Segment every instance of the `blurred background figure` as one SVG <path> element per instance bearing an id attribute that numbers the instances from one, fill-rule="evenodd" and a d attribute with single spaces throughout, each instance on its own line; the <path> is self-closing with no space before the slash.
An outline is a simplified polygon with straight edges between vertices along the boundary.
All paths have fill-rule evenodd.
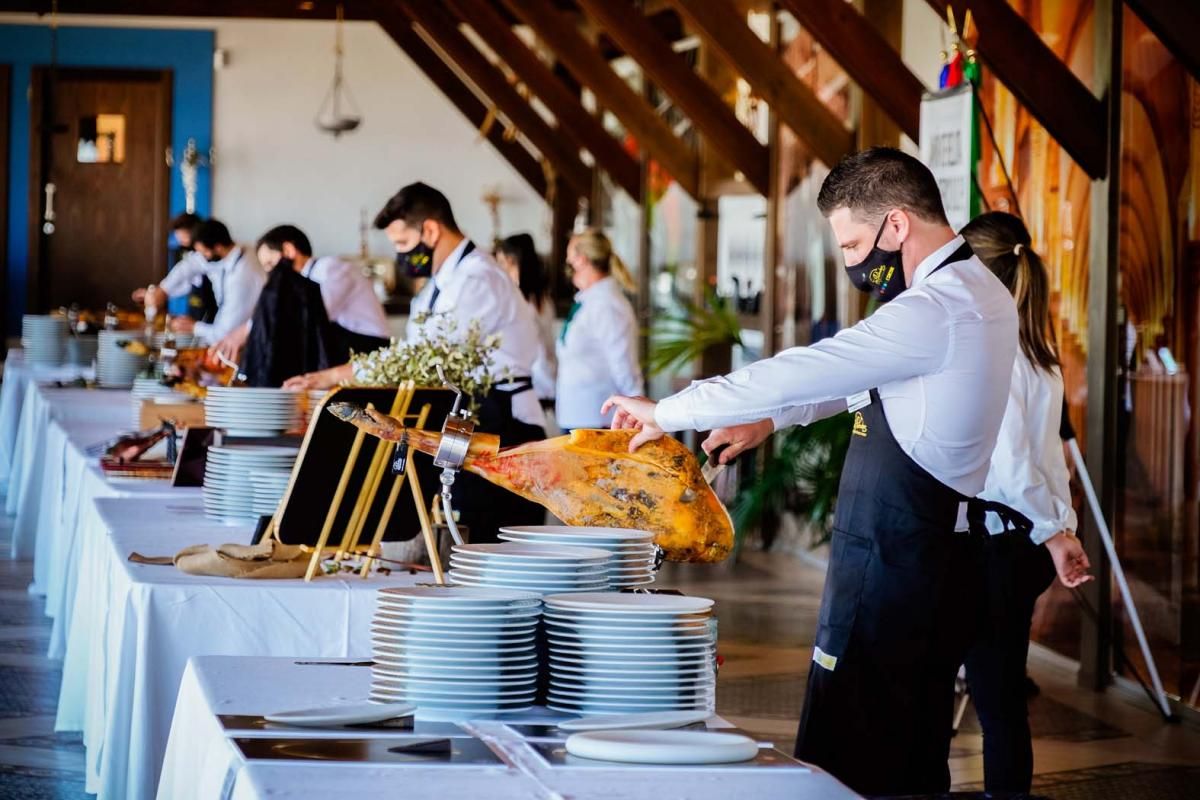
<path id="1" fill-rule="evenodd" d="M 186 296 L 168 298 L 167 312 L 174 315 L 186 315 L 197 321 L 211 323 L 216 315 L 217 305 L 211 282 L 200 269 L 193 279 L 192 288 Z M 204 221 L 202 217 L 190 212 L 184 212 L 172 219 L 170 224 L 171 238 L 169 245 L 169 263 L 173 268 L 186 259 L 193 258 L 200 259 L 193 249 L 193 239 L 196 228 Z"/>
<path id="2" fill-rule="evenodd" d="M 626 294 L 636 289 L 632 277 L 605 234 L 593 228 L 573 235 L 567 247 L 567 261 L 577 293 L 557 341 L 556 418 L 562 429 L 609 427 L 612 415 L 599 411 L 606 399 L 614 394 L 637 396 L 643 394 L 643 377 L 638 354 L 638 324 L 636 314 Z"/>
<path id="3" fill-rule="evenodd" d="M 534 389 L 539 399 L 549 401 L 555 398 L 556 366 L 556 318 L 553 300 L 549 299 L 547 276 L 544 263 L 536 250 L 533 238 L 529 233 L 520 233 L 505 238 L 498 243 L 495 254 L 497 262 L 518 286 L 523 296 L 534 312 L 538 325 L 541 350 L 533 365 L 533 377 Z"/>

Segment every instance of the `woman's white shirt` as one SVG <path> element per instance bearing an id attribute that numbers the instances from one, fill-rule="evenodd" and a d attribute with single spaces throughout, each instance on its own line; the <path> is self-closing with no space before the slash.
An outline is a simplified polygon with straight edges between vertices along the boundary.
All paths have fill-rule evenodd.
<path id="1" fill-rule="evenodd" d="M 576 295 L 576 300 L 580 305 L 557 341 L 556 420 L 564 429 L 609 427 L 612 414 L 602 415 L 599 409 L 610 395 L 643 395 L 643 376 L 638 357 L 638 323 L 633 307 L 614 278 L 606 277 Z"/>
<path id="2" fill-rule="evenodd" d="M 1062 530 L 1076 531 L 1078 521 L 1071 500 L 1068 469 L 1059 432 L 1064 389 L 1061 374 L 1057 368 L 1047 371 L 1034 366 L 1022 353 L 1018 353 L 1014 363 L 1007 404 L 982 497 L 1003 503 L 1025 515 L 1034 525 L 1030 538 L 1038 545 Z M 993 515 L 988 515 L 988 530 L 994 534 L 1003 531 L 1003 524 Z"/>

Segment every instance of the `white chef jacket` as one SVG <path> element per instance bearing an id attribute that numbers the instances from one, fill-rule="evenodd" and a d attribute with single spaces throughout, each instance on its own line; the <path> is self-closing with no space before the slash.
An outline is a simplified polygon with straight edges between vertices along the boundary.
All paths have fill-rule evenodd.
<path id="1" fill-rule="evenodd" d="M 322 297 L 329 320 L 353 333 L 387 339 L 391 336 L 385 312 L 370 283 L 355 266 L 335 257 L 310 258 L 301 270 L 301 274 L 320 285 Z"/>
<path id="2" fill-rule="evenodd" d="M 214 344 L 238 327 L 250 320 L 265 281 L 265 273 L 254 254 L 252 248 L 237 245 L 219 262 L 209 262 L 197 253 L 193 253 L 178 262 L 158 285 L 170 298 L 187 294 L 200 276 L 208 277 L 212 285 L 218 309 L 212 323 L 196 322 L 194 332 L 196 337 L 209 344 Z"/>
<path id="3" fill-rule="evenodd" d="M 643 377 L 638 356 L 638 325 L 634 309 L 614 278 L 608 276 L 576 294 L 575 299 L 580 305 L 557 344 L 558 371 L 556 399 L 556 420 L 562 428 L 606 428 L 611 424 L 612 414 L 602 415 L 599 410 L 610 395 L 639 395 L 643 393 Z"/>
<path id="4" fill-rule="evenodd" d="M 539 354 L 533 365 L 533 373 L 534 389 L 539 399 L 549 400 L 555 398 L 557 371 L 556 346 L 557 338 L 557 321 L 553 302 L 548 298 L 544 298 L 539 309 L 527 300 L 538 322 L 540 350 Z"/>
<path id="5" fill-rule="evenodd" d="M 1057 367 L 1048 372 L 1035 366 L 1022 354 L 1018 354 L 1014 362 L 1006 409 L 982 497 L 1005 504 L 1028 517 L 1034 524 L 1031 538 L 1035 544 L 1041 544 L 1061 530 L 1076 530 L 1077 519 L 1071 500 L 1068 470 L 1059 433 L 1063 395 L 1063 380 Z M 1003 532 L 1003 523 L 993 515 L 988 515 L 988 529 L 993 534 Z"/>
<path id="6" fill-rule="evenodd" d="M 772 418 L 777 428 L 792 424 L 804 424 L 843 410 L 849 397 L 877 387 L 891 430 L 902 450 L 933 477 L 968 498 L 982 492 L 1005 410 L 1017 344 L 1018 321 L 1014 301 L 1005 286 L 975 257 L 933 270 L 964 242 L 958 236 L 923 260 L 915 271 L 911 287 L 855 325 L 810 346 L 792 348 L 729 375 L 697 383 L 657 404 L 656 423 L 666 431 L 702 430 Z"/>
<path id="7" fill-rule="evenodd" d="M 410 340 L 421 338 L 422 328 L 415 320 L 423 311 L 450 315 L 455 321 L 456 329 L 464 334 L 471 320 L 479 319 L 484 336 L 498 334 L 501 340 L 492 360 L 498 375 L 507 371 L 511 378 L 530 378 L 540 348 L 537 323 L 532 309 L 509 276 L 499 267 L 490 255 L 477 247 L 464 255 L 468 240 L 464 239 L 449 255 L 446 260 L 413 300 L 405 336 Z M 545 420 L 535 392 L 530 390 L 512 395 L 512 411 L 515 418 L 528 424 L 544 426 Z M 435 286 L 439 289 L 436 301 L 430 309 Z M 431 319 L 425 324 L 436 325 Z"/>

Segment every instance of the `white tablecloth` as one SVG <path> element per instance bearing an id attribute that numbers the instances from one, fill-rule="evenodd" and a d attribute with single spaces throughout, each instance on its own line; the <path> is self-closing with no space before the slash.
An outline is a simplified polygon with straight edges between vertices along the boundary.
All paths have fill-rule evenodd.
<path id="1" fill-rule="evenodd" d="M 178 687 L 188 657 L 203 655 L 265 655 L 302 654 L 320 657 L 360 657 L 370 654 L 369 626 L 374 610 L 374 592 L 382 586 L 410 585 L 418 579 L 410 575 L 376 576 L 364 581 L 356 576 L 319 577 L 309 585 L 300 580 L 239 580 L 188 576 L 170 567 L 133 564 L 126 560 L 133 550 L 146 555 L 170 555 L 192 543 L 248 542 L 252 526 L 225 526 L 205 519 L 199 499 L 153 498 L 101 498 L 94 501 L 108 536 L 81 536 L 78 581 L 68 635 L 56 730 L 82 730 L 86 752 L 86 789 L 104 798 L 131 800 L 154 795 Z"/>
<path id="2" fill-rule="evenodd" d="M 370 670 L 358 667 L 296 665 L 295 658 L 198 658 L 190 662 L 181 683 L 158 795 L 159 800 L 194 800 L 230 797 L 246 800 L 269 798 L 434 798 L 444 800 L 571 797 L 657 800 L 663 798 L 728 800 L 735 797 L 837 800 L 858 797 L 827 774 L 804 767 L 689 766 L 676 768 L 623 766 L 567 768 L 546 766 L 519 735 L 497 722 L 476 724 L 505 764 L 494 767 L 463 767 L 243 761 L 228 740 L 216 714 L 259 715 L 279 710 L 361 700 L 369 688 Z M 381 736 L 385 733 L 357 733 L 353 735 Z"/>
<path id="3" fill-rule="evenodd" d="M 16 445 L 21 413 L 29 383 L 35 381 L 71 380 L 82 374 L 90 374 L 91 369 L 72 365 L 57 367 L 27 364 L 24 359 L 23 351 L 18 348 L 9 351 L 4 363 L 3 379 L 0 383 L 0 491 L 10 482 L 12 462 L 16 452 Z"/>
<path id="4" fill-rule="evenodd" d="M 109 425 L 107 431 L 94 424 L 51 422 L 47 439 L 47 471 L 62 475 L 57 479 L 47 474 L 43 484 L 43 511 L 36 541 L 34 591 L 41 590 L 46 596 L 46 614 L 53 619 L 48 656 L 61 659 L 64 655 L 77 586 L 83 539 L 88 536 L 106 540 L 107 530 L 96 511 L 94 501 L 102 497 L 169 497 L 177 501 L 198 501 L 201 495 L 200 488 L 172 488 L 167 480 L 107 479 L 95 458 L 85 455 L 84 448 L 113 434 Z M 61 471 L 50 465 L 61 451 Z M 55 484 L 61 491 L 50 491 Z"/>
<path id="5" fill-rule="evenodd" d="M 10 474 L 9 494 L 6 500 L 6 512 L 16 517 L 13 527 L 11 558 L 29 560 L 35 557 L 37 537 L 43 522 L 42 518 L 49 497 L 55 497 L 56 483 L 61 480 L 64 442 L 60 440 L 57 450 L 50 452 L 47 442 L 53 421 L 94 425 L 92 433 L 100 441 L 129 427 L 130 394 L 126 391 L 52 388 L 31 382 L 27 386 Z M 35 574 L 35 584 L 41 592 L 46 590 L 39 585 Z M 48 476 L 52 486 L 44 485 Z"/>

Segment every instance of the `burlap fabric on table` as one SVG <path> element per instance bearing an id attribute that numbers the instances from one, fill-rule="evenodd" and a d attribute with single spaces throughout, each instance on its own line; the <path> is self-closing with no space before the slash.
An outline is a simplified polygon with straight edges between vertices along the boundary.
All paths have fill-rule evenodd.
<path id="1" fill-rule="evenodd" d="M 194 575 L 237 578 L 280 579 L 304 577 L 310 557 L 302 546 L 281 544 L 272 540 L 255 545 L 226 544 L 215 547 L 208 545 L 195 545 L 184 549 L 172 557 L 147 557 L 135 552 L 128 559 L 133 562 L 146 564 L 173 565 L 183 572 Z"/>

